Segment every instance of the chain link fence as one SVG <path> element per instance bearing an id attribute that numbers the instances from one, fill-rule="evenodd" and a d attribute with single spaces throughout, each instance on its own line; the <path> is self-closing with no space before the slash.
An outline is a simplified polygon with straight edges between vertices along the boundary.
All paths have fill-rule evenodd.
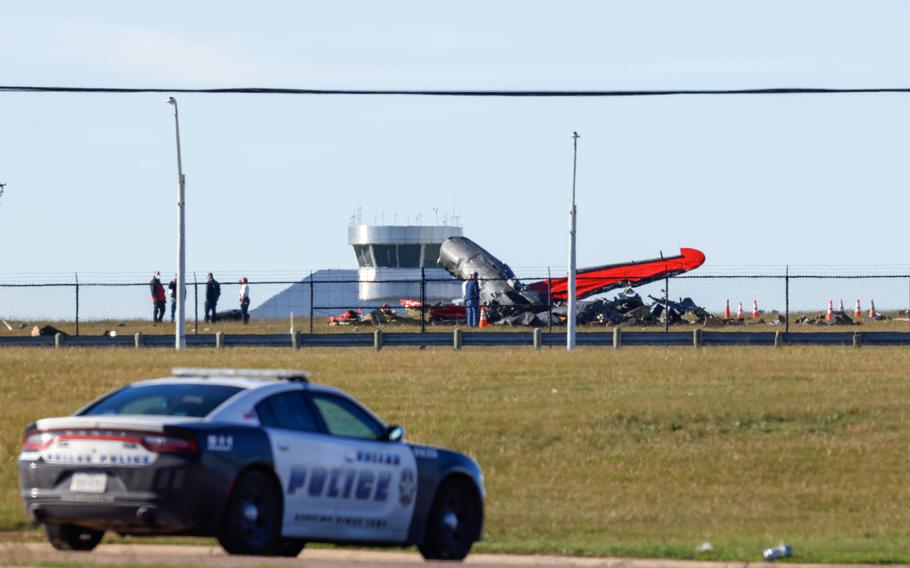
<path id="1" fill-rule="evenodd" d="M 669 327 L 681 325 L 727 325 L 733 332 L 743 326 L 768 325 L 786 331 L 798 331 L 803 326 L 872 325 L 881 330 L 910 332 L 910 270 L 880 269 L 876 271 L 801 269 L 751 269 L 706 270 L 662 279 L 626 291 L 621 287 L 579 302 L 585 307 L 597 302 L 600 310 L 620 299 L 637 296 L 646 310 L 657 315 L 651 319 L 582 318 L 580 330 L 602 330 L 605 325 Z M 222 281 L 216 322 L 205 321 L 206 281 L 191 275 L 187 283 L 186 314 L 189 334 L 228 331 L 235 325 L 238 333 L 273 333 L 294 330 L 313 333 L 342 332 L 377 325 L 386 326 L 387 331 L 425 329 L 429 326 L 464 324 L 465 310 L 461 282 L 449 278 L 359 279 L 357 270 L 322 270 L 288 278 L 250 277 L 251 323 L 240 329 L 239 284 Z M 95 335 L 101 333 L 156 333 L 149 282 L 54 278 L 38 281 L 0 276 L 0 334 L 27 334 L 46 324 L 72 335 Z M 503 315 L 528 312 L 541 316 L 532 324 L 558 328 L 564 321 L 565 305 L 545 282 L 521 307 L 504 310 L 490 304 L 483 310 L 491 321 L 490 330 L 502 329 Z M 511 281 L 481 280 L 481 287 L 508 285 L 520 291 L 533 282 L 565 277 L 564 272 L 538 270 L 521 273 L 519 278 Z M 687 297 L 696 316 L 674 319 L 660 314 Z M 168 333 L 172 303 L 169 296 L 164 322 L 158 325 L 157 333 Z"/>

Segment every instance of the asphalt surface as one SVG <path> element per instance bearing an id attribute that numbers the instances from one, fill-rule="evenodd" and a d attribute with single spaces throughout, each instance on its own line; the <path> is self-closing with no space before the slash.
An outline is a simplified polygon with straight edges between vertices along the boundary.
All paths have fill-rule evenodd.
<path id="1" fill-rule="evenodd" d="M 92 552 L 60 552 L 43 543 L 0 543 L 0 566 L 28 567 L 51 563 L 55 566 L 120 566 L 124 565 L 183 566 L 276 566 L 292 566 L 312 568 L 365 567 L 396 568 L 411 568 L 415 566 L 452 566 L 457 564 L 450 562 L 425 562 L 418 553 L 405 551 L 324 549 L 305 550 L 298 558 L 269 558 L 226 555 L 219 547 L 168 545 L 102 545 Z M 582 567 L 587 568 L 739 568 L 769 566 L 765 563 L 735 563 L 611 558 L 578 558 L 547 556 L 526 556 L 475 554 L 468 556 L 465 564 L 473 567 L 544 568 Z M 801 564 L 805 568 L 838 568 L 839 565 L 819 565 Z"/>

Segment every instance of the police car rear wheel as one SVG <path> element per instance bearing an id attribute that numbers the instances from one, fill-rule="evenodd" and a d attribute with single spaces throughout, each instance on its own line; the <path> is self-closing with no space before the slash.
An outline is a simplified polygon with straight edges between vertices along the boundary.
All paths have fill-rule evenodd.
<path id="1" fill-rule="evenodd" d="M 281 494 L 272 478 L 260 471 L 251 471 L 244 474 L 239 478 L 231 495 L 218 539 L 222 547 L 230 554 L 265 555 L 283 555 L 280 539 L 281 517 Z"/>
<path id="2" fill-rule="evenodd" d="M 94 549 L 100 542 L 105 532 L 69 524 L 62 525 L 44 525 L 45 532 L 49 542 L 56 550 L 90 551 Z"/>
<path id="3" fill-rule="evenodd" d="M 480 506 L 474 493 L 464 480 L 453 479 L 444 483 L 437 493 L 429 518 L 424 541 L 417 547 L 426 560 L 461 560 L 466 557 L 478 535 L 481 519 Z"/>

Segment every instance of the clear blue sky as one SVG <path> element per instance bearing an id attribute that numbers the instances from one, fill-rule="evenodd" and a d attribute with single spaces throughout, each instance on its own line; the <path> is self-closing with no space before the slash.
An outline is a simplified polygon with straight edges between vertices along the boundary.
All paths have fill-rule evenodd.
<path id="1" fill-rule="evenodd" d="M 292 271 L 356 265 L 345 232 L 357 206 L 367 219 L 433 221 L 435 209 L 460 213 L 466 234 L 517 268 L 565 265 L 573 130 L 580 132 L 578 184 L 580 266 L 650 257 L 685 245 L 703 249 L 710 265 L 910 265 L 906 236 L 910 187 L 910 95 L 765 96 L 534 100 L 399 97 L 203 95 L 179 95 L 184 166 L 187 177 L 188 269 L 198 271 Z M 632 2 L 158 2 L 146 4 L 112 2 L 6 2 L 0 10 L 0 84 L 108 87 L 240 87 L 456 89 L 622 89 L 910 86 L 910 3 L 894 1 Z M 173 272 L 176 253 L 176 167 L 172 109 L 161 94 L 110 95 L 0 93 L 0 181 L 9 184 L 0 200 L 0 274 L 63 272 Z"/>

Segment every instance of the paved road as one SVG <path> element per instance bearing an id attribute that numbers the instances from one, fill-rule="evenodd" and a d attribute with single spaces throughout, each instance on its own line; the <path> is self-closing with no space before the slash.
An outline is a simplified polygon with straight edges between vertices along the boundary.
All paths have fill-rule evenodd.
<path id="1" fill-rule="evenodd" d="M 369 567 L 390 568 L 412 568 L 416 566 L 444 566 L 453 567 L 452 563 L 437 562 L 427 563 L 416 552 L 369 550 L 317 549 L 305 551 L 295 559 L 228 556 L 218 547 L 166 545 L 102 545 L 90 553 L 60 552 L 43 543 L 0 543 L 0 566 L 13 565 L 19 567 L 52 563 L 58 566 L 71 563 L 75 566 L 97 565 L 214 566 L 240 567 L 245 566 L 293 566 L 311 568 Z M 769 566 L 765 564 L 630 559 L 614 558 L 575 558 L 544 556 L 518 556 L 475 554 L 468 557 L 466 564 L 473 567 L 542 568 L 742 568 L 753 566 Z M 803 568 L 841 568 L 835 565 L 799 565 Z"/>

